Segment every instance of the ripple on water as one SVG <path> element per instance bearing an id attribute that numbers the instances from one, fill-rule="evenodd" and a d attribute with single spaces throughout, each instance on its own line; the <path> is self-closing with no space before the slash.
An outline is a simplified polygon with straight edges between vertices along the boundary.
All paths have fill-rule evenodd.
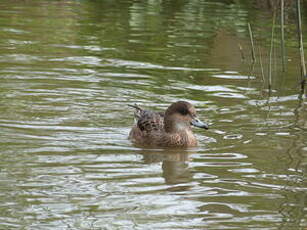
<path id="1" fill-rule="evenodd" d="M 239 159 L 244 159 L 248 157 L 244 154 L 240 153 L 204 153 L 206 154 L 202 154 L 197 158 L 202 159 L 222 159 L 226 160 Z"/>
<path id="2" fill-rule="evenodd" d="M 206 85 L 188 85 L 185 83 L 183 83 L 179 85 L 183 88 L 185 87 L 190 89 L 199 90 L 206 92 L 236 92 L 236 90 L 230 88 L 225 86 L 220 86 L 216 85 L 210 86 Z"/>
<path id="3" fill-rule="evenodd" d="M 255 79 L 255 77 L 253 76 L 236 75 L 233 74 L 216 74 L 212 75 L 212 77 L 219 78 L 227 79 L 236 80 L 246 80 Z"/>
<path id="4" fill-rule="evenodd" d="M 259 170 L 252 168 L 239 168 L 237 169 L 229 169 L 230 172 L 239 173 L 248 173 L 246 174 L 253 173 L 258 173 L 259 171 Z"/>
<path id="5" fill-rule="evenodd" d="M 213 93 L 212 95 L 217 97 L 228 98 L 246 99 L 248 98 L 248 97 L 240 93 L 228 92 L 220 92 L 216 93 Z"/>
<path id="6" fill-rule="evenodd" d="M 106 66 L 115 67 L 124 67 L 132 69 L 161 69 L 165 70 L 184 71 L 212 71 L 212 69 L 202 68 L 193 68 L 183 67 L 177 66 L 179 67 L 173 66 L 167 66 L 155 64 L 150 63 L 133 61 L 129 60 L 113 59 L 103 59 L 103 63 L 102 66 L 108 67 Z"/>
<path id="7" fill-rule="evenodd" d="M 63 48 L 76 49 L 85 50 L 97 52 L 105 51 L 109 51 L 109 50 L 113 51 L 117 51 L 117 49 L 115 48 L 109 47 L 105 47 L 94 45 L 86 45 L 80 46 L 82 45 L 70 45 L 58 44 L 54 44 L 56 45 L 52 45 L 50 46 Z"/>
<path id="8" fill-rule="evenodd" d="M 230 135 L 226 135 L 222 138 L 227 139 L 242 139 L 243 137 L 243 135 L 241 134 L 228 134 Z"/>
<path id="9" fill-rule="evenodd" d="M 11 63 L 23 63 L 21 64 L 27 63 L 31 63 L 36 61 L 40 61 L 41 59 L 40 57 L 28 54 L 26 54 L 20 53 L 22 54 L 18 54 L 2 55 L 0 57 L 0 62 Z"/>
<path id="10" fill-rule="evenodd" d="M 1 28 L 2 31 L 13 33 L 18 34 L 23 34 L 30 33 L 28 31 L 20 29 L 10 28 Z"/>
<path id="11" fill-rule="evenodd" d="M 69 62 L 78 63 L 80 65 L 100 66 L 101 66 L 102 59 L 96 56 L 71 56 L 69 57 L 57 58 L 53 58 L 48 61 L 55 62 Z"/>

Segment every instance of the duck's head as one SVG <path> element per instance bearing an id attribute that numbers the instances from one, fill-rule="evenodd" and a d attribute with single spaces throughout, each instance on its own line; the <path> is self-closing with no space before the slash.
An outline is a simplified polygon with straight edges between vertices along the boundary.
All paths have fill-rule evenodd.
<path id="1" fill-rule="evenodd" d="M 201 121 L 197 118 L 196 111 L 193 105 L 188 102 L 184 101 L 179 101 L 174 103 L 169 106 L 165 113 L 164 122 L 165 131 L 170 133 L 174 132 L 178 132 L 191 129 L 191 125 L 197 127 L 201 128 L 208 129 L 208 124 Z"/>

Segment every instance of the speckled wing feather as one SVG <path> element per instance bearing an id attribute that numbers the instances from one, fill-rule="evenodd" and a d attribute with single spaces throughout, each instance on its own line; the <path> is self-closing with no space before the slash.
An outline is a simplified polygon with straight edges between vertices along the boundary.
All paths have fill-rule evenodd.
<path id="1" fill-rule="evenodd" d="M 143 132 L 149 133 L 153 131 L 164 131 L 164 113 L 159 112 L 155 112 L 141 109 L 139 106 L 135 105 L 128 105 L 136 109 L 134 114 L 136 121 L 137 127 Z"/>
<path id="2" fill-rule="evenodd" d="M 164 114 L 162 113 L 155 112 L 151 111 L 143 110 L 142 111 L 140 115 L 142 115 L 138 118 L 137 125 L 140 130 L 144 132 L 149 132 L 147 133 L 154 131 L 164 131 L 164 122 L 163 124 L 164 118 Z"/>

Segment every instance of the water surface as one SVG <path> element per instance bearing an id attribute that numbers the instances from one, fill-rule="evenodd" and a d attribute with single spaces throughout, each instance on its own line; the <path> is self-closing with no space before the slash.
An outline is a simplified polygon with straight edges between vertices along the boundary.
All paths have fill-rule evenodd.
<path id="1" fill-rule="evenodd" d="M 263 65 L 267 72 L 271 17 L 269 10 L 253 8 L 253 4 L 228 1 L 77 1 L 4 1 L 0 3 L 0 161 L 0 229 L 275 229 L 303 229 L 307 228 L 306 209 L 306 169 L 307 143 L 306 102 L 298 99 L 299 60 L 292 28 L 292 16 L 288 17 L 287 71 L 282 73 L 279 57 L 278 42 L 276 40 L 273 66 L 273 89 L 269 95 L 266 78 L 263 83 L 259 62 L 251 69 L 249 37 L 246 23 L 252 22 L 259 48 L 263 54 Z M 199 141 L 199 147 L 186 150 L 144 149 L 134 146 L 126 139 L 133 122 L 133 111 L 126 105 L 136 103 L 145 108 L 163 111 L 171 102 L 186 100 L 196 105 L 200 118 L 211 123 L 211 130 L 194 130 Z M 238 46 L 243 46 L 244 61 Z"/>

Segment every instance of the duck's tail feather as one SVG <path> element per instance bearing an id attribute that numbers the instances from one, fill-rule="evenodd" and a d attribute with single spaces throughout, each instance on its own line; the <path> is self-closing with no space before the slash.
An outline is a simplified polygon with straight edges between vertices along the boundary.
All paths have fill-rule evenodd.
<path id="1" fill-rule="evenodd" d="M 130 104 L 128 104 L 128 106 L 134 108 L 135 110 L 134 114 L 136 121 L 140 118 L 143 111 L 142 107 L 141 109 L 137 104 L 132 105 Z"/>
<path id="2" fill-rule="evenodd" d="M 135 105 L 128 104 L 128 106 L 134 108 L 138 110 L 142 110 L 137 104 L 133 104 Z"/>

